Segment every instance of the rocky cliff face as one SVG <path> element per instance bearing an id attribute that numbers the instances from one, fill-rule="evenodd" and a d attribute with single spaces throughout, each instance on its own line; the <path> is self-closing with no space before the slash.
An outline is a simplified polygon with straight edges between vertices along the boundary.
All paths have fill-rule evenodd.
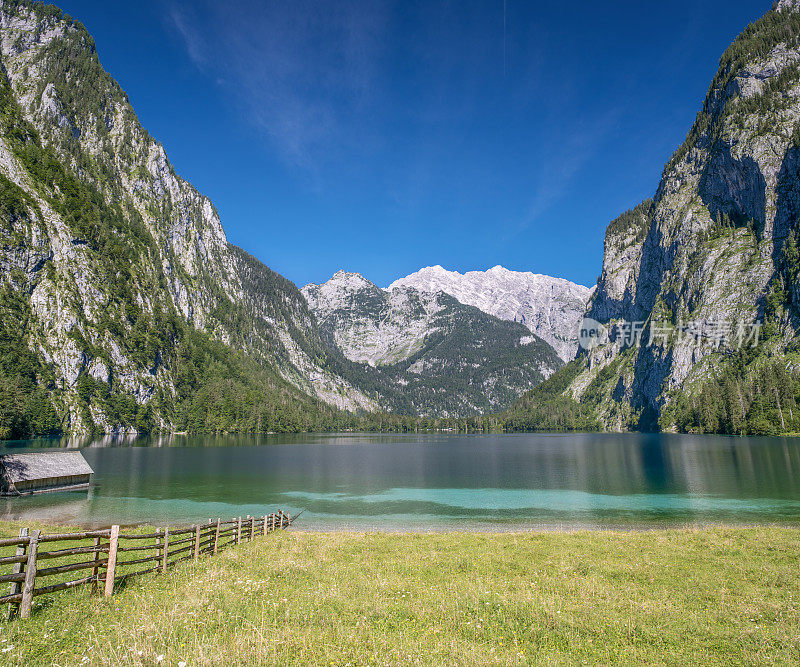
<path id="1" fill-rule="evenodd" d="M 309 394 L 343 408 L 373 407 L 375 402 L 331 371 L 304 300 L 294 285 L 276 277 L 262 264 L 229 245 L 213 203 L 176 174 L 161 145 L 141 127 L 123 90 L 101 67 L 92 39 L 81 24 L 40 3 L 6 0 L 0 3 L 0 95 L 1 99 L 0 174 L 4 213 L 0 221 L 3 250 L 1 279 L 7 303 L 15 305 L 4 313 L 8 336 L 18 327 L 33 358 L 30 379 L 51 399 L 60 424 L 74 431 L 136 429 L 134 415 L 147 405 L 157 426 L 170 428 L 170 411 L 163 407 L 176 397 L 177 360 L 173 357 L 179 341 L 170 323 L 174 317 L 224 343 L 234 344 Z M 124 425 L 109 401 L 90 400 L 95 391 L 133 401 Z"/>
<path id="2" fill-rule="evenodd" d="M 786 262 L 786 241 L 796 231 L 800 212 L 800 19 L 795 2 L 783 2 L 748 27 L 725 52 L 698 117 L 685 141 L 666 166 L 654 197 L 611 223 L 606 236 L 602 274 L 586 314 L 610 326 L 626 321 L 644 321 L 643 346 L 629 345 L 617 338 L 582 355 L 587 367 L 570 385 L 569 393 L 583 400 L 588 386 L 603 393 L 596 399 L 606 428 L 655 427 L 672 428 L 664 413 L 677 394 L 690 395 L 695 387 L 716 376 L 737 353 L 729 343 L 706 337 L 655 337 L 653 344 L 645 344 L 664 324 L 674 327 L 728 323 L 749 328 L 754 322 L 763 322 L 767 338 L 762 340 L 762 354 L 784 354 L 795 339 L 798 325 L 793 270 Z M 592 382 L 604 371 L 603 383 Z"/>
<path id="3" fill-rule="evenodd" d="M 528 272 L 511 271 L 500 266 L 484 271 L 471 271 L 464 274 L 435 266 L 424 268 L 417 272 L 393 282 L 388 288 L 390 292 L 400 288 L 411 287 L 421 292 L 445 292 L 462 303 L 476 307 L 489 314 L 504 320 L 520 322 L 555 349 L 564 362 L 574 358 L 578 346 L 577 337 L 578 325 L 583 315 L 592 290 L 566 280 Z"/>
<path id="4" fill-rule="evenodd" d="M 460 302 L 444 292 L 422 292 L 410 287 L 395 287 L 390 290 L 382 290 L 358 274 L 340 271 L 324 284 L 305 286 L 302 291 L 318 321 L 323 338 L 335 352 L 341 352 L 347 359 L 374 367 L 370 384 L 385 407 L 394 411 L 427 415 L 458 416 L 487 413 L 505 408 L 516 398 L 561 367 L 563 363 L 551 347 L 521 324 L 501 320 Z"/>

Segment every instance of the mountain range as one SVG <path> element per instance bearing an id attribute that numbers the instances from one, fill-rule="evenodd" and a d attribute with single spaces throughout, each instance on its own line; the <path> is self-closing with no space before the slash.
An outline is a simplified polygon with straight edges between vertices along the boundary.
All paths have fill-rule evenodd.
<path id="1" fill-rule="evenodd" d="M 468 415 L 499 411 L 509 406 L 513 400 L 561 367 L 563 363 L 551 346 L 520 323 L 500 319 L 477 308 L 463 303 L 442 291 L 421 291 L 411 287 L 397 287 L 387 290 L 381 289 L 358 274 L 340 271 L 324 284 L 305 286 L 302 291 L 317 321 L 323 339 L 334 353 L 341 353 L 350 361 L 368 364 L 383 381 L 382 394 L 389 398 L 392 388 L 402 388 L 403 406 L 396 401 L 384 405 L 394 411 L 403 410 L 422 415 Z"/>
<path id="2" fill-rule="evenodd" d="M 578 328 L 593 290 L 566 280 L 528 272 L 512 271 L 498 265 L 486 271 L 470 271 L 463 274 L 436 266 L 421 269 L 417 272 L 393 282 L 388 288 L 390 292 L 407 286 L 425 292 L 442 292 L 453 297 L 462 303 L 476 307 L 485 312 L 501 319 L 519 322 L 554 348 L 562 360 L 566 362 L 574 358 L 578 348 Z"/>
<path id="3" fill-rule="evenodd" d="M 339 272 L 326 283 L 299 288 L 229 242 L 213 203 L 178 175 L 161 145 L 141 126 L 123 89 L 101 66 L 92 37 L 81 24 L 52 6 L 20 0 L 0 1 L 0 437 L 103 431 L 272 431 L 346 428 L 385 427 L 384 414 L 408 415 L 403 427 L 420 428 L 420 419 L 472 417 L 485 427 L 515 429 L 649 429 L 753 433 L 800 432 L 800 344 L 800 252 L 797 227 L 800 216 L 800 18 L 796 1 L 783 0 L 747 28 L 724 53 L 693 127 L 667 164 L 653 196 L 611 222 L 606 230 L 602 272 L 595 288 L 500 267 L 463 273 L 428 266 L 381 289 L 358 274 Z M 584 314 L 611 331 L 639 322 L 641 339 L 613 335 L 587 350 L 578 347 L 578 329 Z M 760 332 L 759 344 L 742 347 L 708 334 L 711 326 Z"/>
<path id="4" fill-rule="evenodd" d="M 124 91 L 101 66 L 92 38 L 81 24 L 44 3 L 5 0 L 0 5 L 0 174 L 3 307 L 1 313 L 3 396 L 0 420 L 4 436 L 61 432 L 226 429 L 289 430 L 341 424 L 340 410 L 358 414 L 379 410 L 421 415 L 466 415 L 500 410 L 562 365 L 552 349 L 521 326 L 503 322 L 442 294 L 421 297 L 417 305 L 432 312 L 422 334 L 394 364 L 381 364 L 334 345 L 328 318 L 322 328 L 299 289 L 243 250 L 228 243 L 214 204 L 178 175 L 160 144 L 141 126 Z"/>

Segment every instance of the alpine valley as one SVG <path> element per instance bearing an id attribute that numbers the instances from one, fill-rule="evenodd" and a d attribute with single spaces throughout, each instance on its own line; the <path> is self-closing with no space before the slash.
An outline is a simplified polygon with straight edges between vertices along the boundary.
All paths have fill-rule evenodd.
<path id="1" fill-rule="evenodd" d="M 374 325 L 386 343 L 367 343 L 362 351 L 340 343 L 341 308 L 312 298 L 321 326 L 298 288 L 228 241 L 213 203 L 177 175 L 160 144 L 142 128 L 124 91 L 102 67 L 91 36 L 81 24 L 42 2 L 0 1 L 0 220 L 2 310 L 0 324 L 0 438 L 64 432 L 199 431 L 274 431 L 370 427 L 359 415 L 384 411 L 413 416 L 465 416 L 499 411 L 564 364 L 552 347 L 522 325 L 506 322 L 444 294 L 421 294 L 412 289 L 392 292 L 390 298 L 365 282 L 349 315 L 367 320 L 391 311 L 394 321 Z M 391 327 L 414 322 L 410 337 L 392 343 Z M 316 292 L 334 292 L 338 278 Z"/>
<path id="2" fill-rule="evenodd" d="M 596 288 L 502 267 L 463 273 L 428 266 L 382 289 L 356 273 L 337 272 L 327 283 L 299 288 L 227 240 L 214 204 L 178 175 L 161 145 L 141 126 L 124 91 L 102 67 L 91 36 L 82 25 L 53 6 L 19 0 L 0 1 L 0 439 L 71 432 L 218 431 L 261 432 L 348 429 L 652 429 L 746 433 L 800 432 L 800 246 L 800 15 L 797 3 L 784 0 L 745 30 L 725 52 L 693 128 L 665 167 L 654 196 L 611 222 L 606 233 L 602 270 Z M 747 325 L 763 321 L 760 346 L 743 349 L 670 337 L 648 346 L 624 345 L 619 338 L 585 351 L 578 349 L 578 328 L 584 314 L 606 325 L 642 320 L 646 339 L 657 323 L 722 320 Z"/>

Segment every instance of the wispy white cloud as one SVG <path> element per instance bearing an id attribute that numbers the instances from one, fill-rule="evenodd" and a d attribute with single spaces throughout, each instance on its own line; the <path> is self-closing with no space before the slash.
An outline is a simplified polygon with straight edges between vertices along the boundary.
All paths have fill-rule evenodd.
<path id="1" fill-rule="evenodd" d="M 539 149 L 543 167 L 536 175 L 528 208 L 522 221 L 512 230 L 506 240 L 524 231 L 533 225 L 566 195 L 574 185 L 573 181 L 584 166 L 595 157 L 598 151 L 619 123 L 625 108 L 620 105 L 611 108 L 598 117 L 589 119 L 577 119 L 568 131 L 559 134 L 549 146 Z"/>
<path id="2" fill-rule="evenodd" d="M 252 123 L 263 131 L 288 162 L 307 170 L 326 161 L 326 156 L 339 151 L 346 142 L 352 148 L 370 141 L 368 117 L 380 103 L 375 94 L 375 82 L 381 50 L 381 34 L 385 19 L 383 2 L 363 3 L 354 0 L 330 4 L 301 0 L 289 3 L 244 1 L 235 3 L 218 3 L 205 0 L 190 7 L 174 1 L 168 14 L 169 23 L 181 40 L 189 57 L 199 68 L 212 74 Z"/>
<path id="3" fill-rule="evenodd" d="M 286 162 L 312 175 L 334 166 L 333 173 L 348 169 L 386 169 L 385 192 L 400 207 L 408 208 L 428 201 L 433 191 L 438 198 L 451 197 L 457 209 L 463 171 L 490 170 L 489 161 L 464 148 L 486 103 L 487 87 L 503 77 L 502 42 L 502 12 L 495 12 L 496 25 L 484 25 L 485 14 L 466 11 L 461 4 L 448 1 L 404 8 L 406 24 L 397 26 L 394 0 L 341 0 L 333 4 L 317 0 L 241 0 L 236 3 L 171 0 L 168 22 L 194 64 L 219 82 L 222 90 L 241 110 L 248 122 L 260 130 Z M 515 117 L 515 109 L 530 108 L 552 116 L 554 132 L 540 144 L 530 144 L 530 155 L 517 168 L 545 165 L 531 173 L 531 200 L 519 224 L 508 223 L 507 234 L 514 237 L 545 215 L 574 185 L 575 178 L 608 137 L 623 112 L 621 106 L 597 117 L 585 117 L 573 109 L 581 103 L 570 79 L 558 80 L 546 66 L 545 42 L 540 35 L 525 41 L 525 60 L 510 58 L 510 76 L 501 94 L 507 97 L 509 109 L 500 112 Z M 403 56 L 425 86 L 415 94 L 392 77 L 403 76 Z M 454 154 L 469 156 L 470 164 L 459 164 Z M 493 131 L 491 123 L 477 131 Z M 573 119 L 563 112 L 571 107 Z"/>
<path id="4" fill-rule="evenodd" d="M 195 19 L 191 16 L 190 11 L 186 7 L 172 3 L 168 8 L 166 16 L 169 26 L 175 30 L 181 39 L 188 55 L 195 65 L 201 67 L 205 65 L 207 61 L 207 50 L 203 38 L 200 33 L 195 27 Z"/>

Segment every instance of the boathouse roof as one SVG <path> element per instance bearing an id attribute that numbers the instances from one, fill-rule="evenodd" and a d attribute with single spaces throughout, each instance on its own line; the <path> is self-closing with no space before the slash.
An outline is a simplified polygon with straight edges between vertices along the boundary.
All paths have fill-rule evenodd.
<path id="1" fill-rule="evenodd" d="M 70 476 L 91 475 L 93 471 L 80 452 L 75 451 L 71 452 L 50 452 L 0 455 L 0 465 L 4 470 L 8 480 L 13 483 L 36 480 Z"/>

